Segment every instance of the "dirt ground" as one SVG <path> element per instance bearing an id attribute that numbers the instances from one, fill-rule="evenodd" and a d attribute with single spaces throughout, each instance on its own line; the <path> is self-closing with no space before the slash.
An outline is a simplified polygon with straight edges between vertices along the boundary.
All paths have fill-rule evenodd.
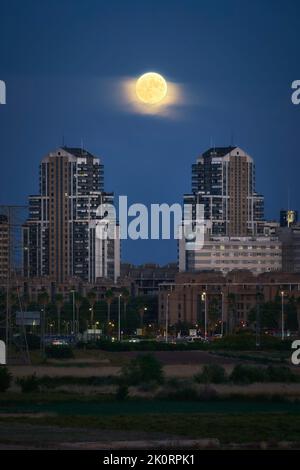
<path id="1" fill-rule="evenodd" d="M 26 376 L 35 373 L 39 376 L 45 375 L 52 376 L 72 376 L 81 377 L 117 375 L 120 371 L 121 367 L 116 365 L 117 359 L 126 357 L 127 361 L 143 353 L 132 351 L 131 352 L 111 353 L 108 355 L 112 358 L 111 365 L 108 359 L 103 359 L 100 363 L 98 359 L 89 358 L 83 359 L 73 359 L 60 361 L 52 361 L 44 365 L 11 365 L 9 368 L 14 377 Z M 178 377 L 187 378 L 192 376 L 199 371 L 202 365 L 207 364 L 218 364 L 222 365 L 230 372 L 233 367 L 238 361 L 233 359 L 216 356 L 203 351 L 155 351 L 150 353 L 164 364 L 164 370 L 167 377 Z M 62 362 L 66 367 L 61 364 Z"/>

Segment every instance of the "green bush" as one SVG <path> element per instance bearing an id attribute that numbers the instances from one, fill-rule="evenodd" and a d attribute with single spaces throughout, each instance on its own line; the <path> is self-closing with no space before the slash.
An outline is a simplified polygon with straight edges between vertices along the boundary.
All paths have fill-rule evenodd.
<path id="1" fill-rule="evenodd" d="M 243 333 L 245 334 L 227 335 L 220 339 L 214 342 L 211 346 L 211 348 L 216 350 L 220 349 L 224 349 L 242 351 L 252 351 L 257 349 L 256 342 L 256 335 L 248 333 Z M 270 350 L 285 351 L 291 349 L 291 341 L 289 340 L 282 341 L 280 338 L 275 337 L 266 335 L 262 335 L 259 349 L 266 350 Z"/>
<path id="2" fill-rule="evenodd" d="M 205 350 L 209 348 L 209 344 L 199 341 L 187 343 L 168 343 L 155 341 L 143 340 L 139 342 L 114 342 L 107 340 L 101 340 L 96 342 L 90 342 L 86 344 L 86 349 L 98 349 L 115 352 L 130 351 L 139 351 L 143 352 L 150 351 L 174 351 L 197 350 Z M 84 347 L 80 343 L 80 348 Z"/>
<path id="3" fill-rule="evenodd" d="M 226 373 L 224 367 L 221 366 L 217 364 L 211 364 L 207 365 L 204 365 L 202 371 L 194 376 L 194 380 L 198 383 L 224 383 L 228 380 L 227 379 Z"/>
<path id="4" fill-rule="evenodd" d="M 5 392 L 10 386 L 12 380 L 12 376 L 8 370 L 7 367 L 3 366 L 0 366 L 0 392 Z"/>
<path id="5" fill-rule="evenodd" d="M 268 382 L 268 373 L 266 368 L 249 365 L 239 364 L 234 367 L 234 368 L 230 376 L 230 380 L 235 383 L 242 384 L 248 384 L 258 382 Z"/>
<path id="6" fill-rule="evenodd" d="M 126 384 L 119 384 L 118 389 L 117 387 L 116 398 L 119 401 L 123 401 L 127 399 L 128 397 L 129 392 L 128 387 Z"/>
<path id="7" fill-rule="evenodd" d="M 274 366 L 272 365 L 267 368 L 267 372 L 268 376 L 270 382 L 283 382 L 288 383 L 295 382 L 299 381 L 298 376 L 295 374 L 293 372 L 289 367 L 285 366 Z"/>
<path id="8" fill-rule="evenodd" d="M 162 364 L 156 358 L 149 354 L 150 355 L 141 355 L 131 360 L 129 364 L 125 365 L 122 369 L 120 378 L 121 382 L 130 385 L 137 385 L 143 383 L 147 383 L 151 382 L 162 383 L 164 379 L 163 372 Z"/>
<path id="9" fill-rule="evenodd" d="M 165 400 L 180 401 L 196 401 L 199 399 L 199 395 L 196 389 L 195 389 L 191 387 L 185 387 L 170 391 L 166 390 L 159 392 L 156 396 L 157 399 Z"/>
<path id="10" fill-rule="evenodd" d="M 45 350 L 47 358 L 62 359 L 66 359 L 73 358 L 74 356 L 73 351 L 71 347 L 67 345 L 58 345 L 56 346 L 47 346 Z"/>
<path id="11" fill-rule="evenodd" d="M 40 385 L 44 387 L 49 389 L 64 385 L 75 385 L 92 386 L 113 385 L 119 383 L 118 378 L 113 376 L 89 376 L 85 377 L 69 376 L 55 376 L 53 377 L 45 375 L 39 379 Z"/>
<path id="12" fill-rule="evenodd" d="M 22 393 L 27 393 L 38 392 L 40 389 L 40 382 L 35 373 L 33 375 L 22 377 L 16 380 L 16 383 L 21 386 Z"/>

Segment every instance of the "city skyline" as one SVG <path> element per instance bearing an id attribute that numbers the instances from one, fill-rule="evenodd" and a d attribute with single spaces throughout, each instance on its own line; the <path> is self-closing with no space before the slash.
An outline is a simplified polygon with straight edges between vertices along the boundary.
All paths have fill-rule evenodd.
<path id="1" fill-rule="evenodd" d="M 244 6 L 235 0 L 206 2 L 164 2 L 157 11 L 153 2 L 140 5 L 136 2 L 89 2 L 89 9 L 80 2 L 53 2 L 41 9 L 31 0 L 25 5 L 19 4 L 11 17 L 9 5 L 4 4 L 0 32 L 1 79 L 6 83 L 6 104 L 0 107 L 1 151 L 3 158 L 0 198 L 3 204 L 24 204 L 28 194 L 37 192 L 36 170 L 40 157 L 60 145 L 83 146 L 102 158 L 106 168 L 106 191 L 114 191 L 116 196 L 127 193 L 130 201 L 143 203 L 180 202 L 182 194 L 190 191 L 190 166 L 201 152 L 212 145 L 239 145 L 255 158 L 257 169 L 257 187 L 265 194 L 267 219 L 277 219 L 281 208 L 300 206 L 297 177 L 299 169 L 297 133 L 300 116 L 299 107 L 291 102 L 291 83 L 298 78 L 297 37 L 300 5 L 287 1 L 282 9 L 279 1 L 272 2 L 272 17 L 268 3 L 253 2 Z M 121 98 L 121 85 L 127 78 L 135 79 L 148 70 L 156 71 L 181 88 L 186 99 L 174 107 L 174 116 L 152 116 L 135 113 Z M 139 264 L 150 261 L 164 264 L 176 258 L 176 243 L 167 241 L 128 241 L 122 243 L 123 259 Z M 84 31 L 84 36 L 71 34 L 71 31 Z M 35 11 L 41 17 L 36 23 Z M 14 34 L 16 26 L 20 34 Z M 9 42 L 10 49 L 3 47 Z"/>

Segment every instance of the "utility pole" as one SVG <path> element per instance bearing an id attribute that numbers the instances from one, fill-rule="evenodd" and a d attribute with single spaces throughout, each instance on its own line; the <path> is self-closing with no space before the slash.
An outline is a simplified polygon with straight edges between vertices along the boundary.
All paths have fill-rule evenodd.
<path id="1" fill-rule="evenodd" d="M 224 333 L 224 293 L 222 290 L 221 295 L 221 337 L 223 337 Z"/>
<path id="2" fill-rule="evenodd" d="M 256 286 L 256 347 L 260 347 L 260 299 L 259 286 Z"/>
<path id="3" fill-rule="evenodd" d="M 122 294 L 119 294 L 118 299 L 118 340 L 120 343 L 121 339 L 121 298 Z"/>
<path id="4" fill-rule="evenodd" d="M 169 299 L 170 295 L 168 292 L 167 296 L 167 300 L 166 317 L 165 334 L 165 342 L 168 343 L 168 332 L 169 316 Z"/>
<path id="5" fill-rule="evenodd" d="M 206 341 L 207 339 L 207 295 L 205 291 L 204 291 L 201 296 L 202 301 L 204 301 L 204 337 Z"/>
<path id="6" fill-rule="evenodd" d="M 284 310 L 284 291 L 281 291 L 281 339 L 284 340 L 285 336 L 285 331 Z"/>

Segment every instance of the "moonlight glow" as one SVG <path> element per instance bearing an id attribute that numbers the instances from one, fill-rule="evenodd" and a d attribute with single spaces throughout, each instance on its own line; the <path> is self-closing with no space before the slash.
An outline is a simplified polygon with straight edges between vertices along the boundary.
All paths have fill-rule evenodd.
<path id="1" fill-rule="evenodd" d="M 136 83 L 136 94 L 139 100 L 147 104 L 157 104 L 161 102 L 165 98 L 167 94 L 167 82 L 160 74 L 152 72 L 144 74 L 140 76 Z"/>

